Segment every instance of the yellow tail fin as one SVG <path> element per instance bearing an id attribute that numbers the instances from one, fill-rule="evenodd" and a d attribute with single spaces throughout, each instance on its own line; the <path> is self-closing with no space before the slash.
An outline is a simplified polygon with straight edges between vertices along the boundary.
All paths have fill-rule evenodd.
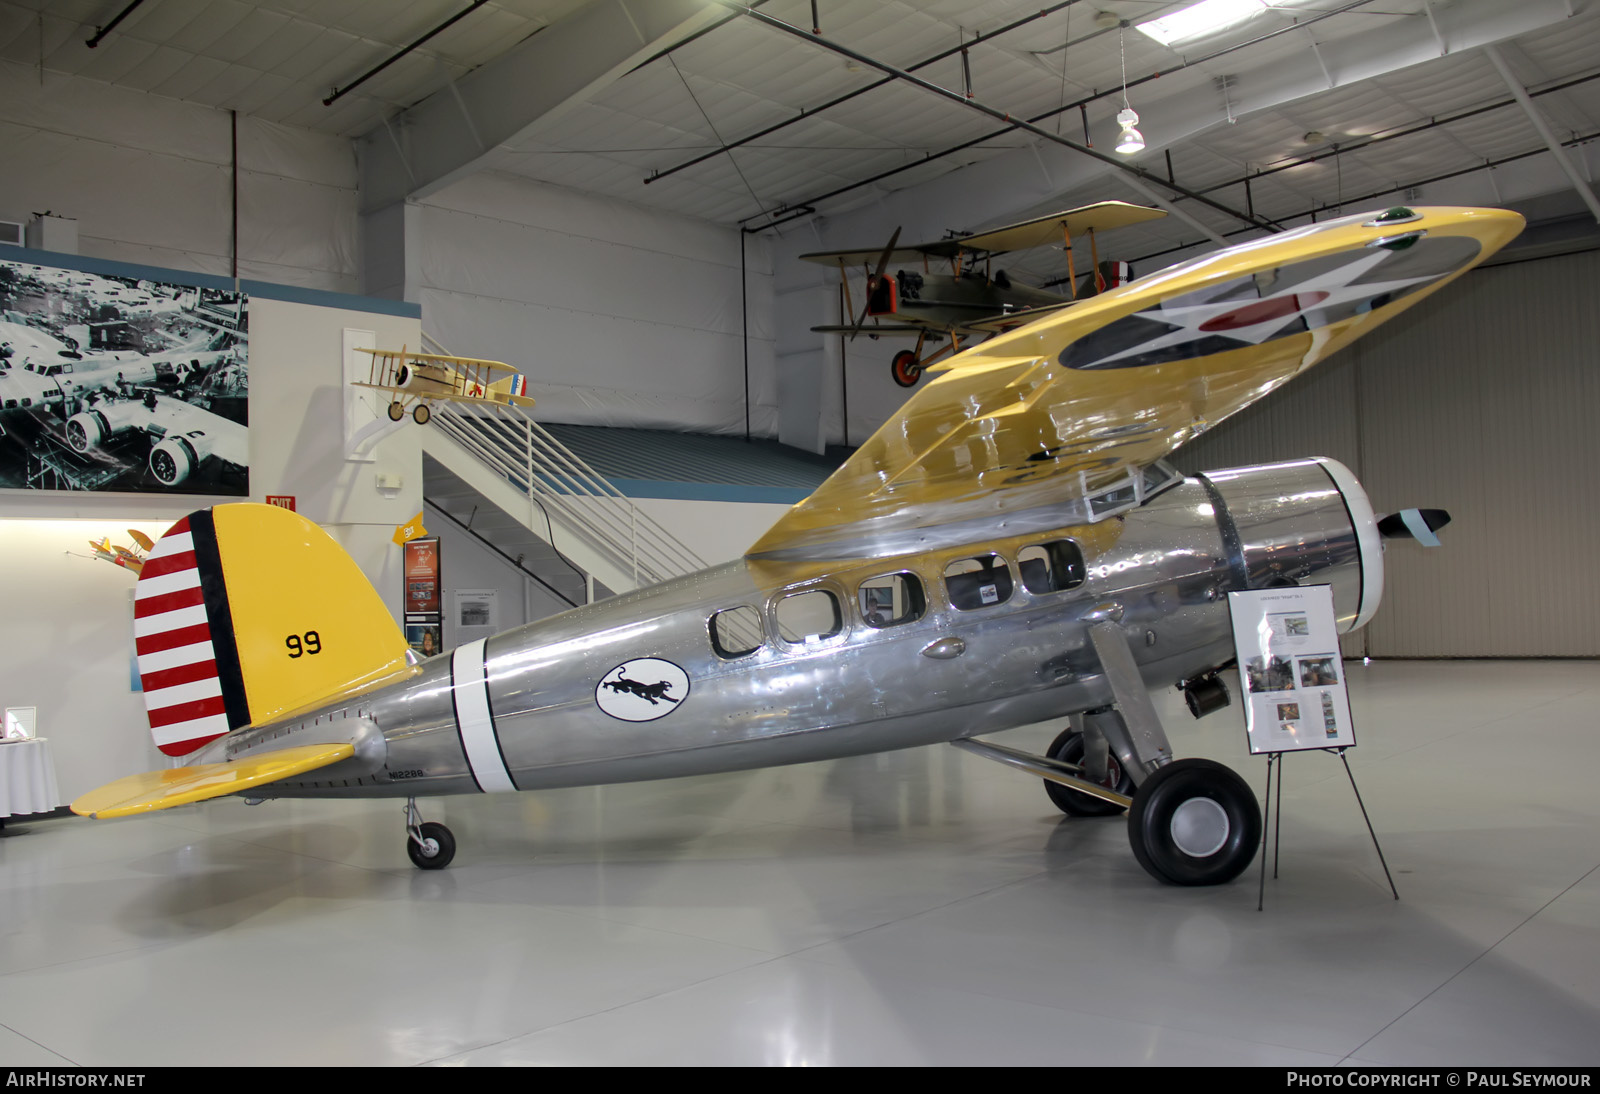
<path id="1" fill-rule="evenodd" d="M 230 504 L 196 512 L 175 524 L 154 547 L 142 569 L 135 596 L 136 648 L 152 733 L 159 748 L 168 755 L 185 755 L 233 728 L 260 723 L 335 694 L 408 673 L 404 636 L 380 598 L 350 557 L 315 524 L 288 509 L 260 504 Z"/>

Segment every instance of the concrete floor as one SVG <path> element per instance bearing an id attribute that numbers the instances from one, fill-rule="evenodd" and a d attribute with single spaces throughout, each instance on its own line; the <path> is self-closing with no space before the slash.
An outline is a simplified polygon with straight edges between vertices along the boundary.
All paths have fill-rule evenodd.
<path id="1" fill-rule="evenodd" d="M 1393 901 L 1339 761 L 1320 752 L 1287 758 L 1281 873 L 1257 912 L 1257 867 L 1229 886 L 1185 890 L 1156 884 L 1130 855 L 1123 819 L 1073 820 L 1054 812 L 1037 780 L 945 746 L 792 768 L 648 784 L 423 802 L 425 816 L 451 824 L 461 848 L 449 870 L 421 873 L 404 856 L 401 802 L 270 803 L 253 809 L 230 799 L 128 821 L 50 820 L 11 825 L 0 834 L 0 1064 L 1222 1064 L 1593 1065 L 1600 1061 L 1600 666 L 1593 663 L 1354 663 L 1349 670 L 1359 746 L 1349 755 L 1402 896 Z M 1197 723 L 1165 702 L 1177 755 L 1206 755 L 1235 767 L 1262 792 L 1266 762 L 1248 757 L 1236 707 Z M 999 739 L 1041 749 L 1055 727 L 1030 727 Z"/>

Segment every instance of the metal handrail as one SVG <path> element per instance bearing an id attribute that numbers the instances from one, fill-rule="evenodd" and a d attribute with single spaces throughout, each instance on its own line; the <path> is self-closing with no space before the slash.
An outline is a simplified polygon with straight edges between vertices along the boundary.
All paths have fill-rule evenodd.
<path id="1" fill-rule="evenodd" d="M 518 407 L 472 410 L 442 402 L 433 408 L 433 422 L 441 432 L 577 534 L 619 570 L 633 575 L 636 588 L 706 568 L 706 563 L 669 531 L 643 512 L 607 480 Z M 422 335 L 437 353 L 450 354 L 436 339 Z"/>

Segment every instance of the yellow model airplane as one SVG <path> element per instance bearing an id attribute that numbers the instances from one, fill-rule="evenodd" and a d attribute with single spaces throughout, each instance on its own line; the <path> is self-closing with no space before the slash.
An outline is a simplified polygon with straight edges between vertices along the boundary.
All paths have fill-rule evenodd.
<path id="1" fill-rule="evenodd" d="M 523 791 L 723 772 L 946 742 L 1042 778 L 1056 808 L 1076 816 L 1124 812 L 1134 857 L 1157 880 L 1182 886 L 1226 883 L 1248 866 L 1262 837 L 1259 805 L 1247 782 L 1212 760 L 1176 757 L 1147 689 L 1177 685 L 1197 717 L 1228 703 L 1221 671 L 1233 662 L 1230 591 L 1325 584 L 1342 633 L 1366 625 L 1382 598 L 1385 536 L 1430 540 L 1444 513 L 1380 518 L 1350 470 L 1323 457 L 1182 475 L 1163 460 L 1175 448 L 1461 276 L 1518 234 L 1523 218 L 1504 209 L 1400 208 L 1336 219 L 1209 254 L 1052 313 L 949 360 L 831 477 L 735 561 L 531 623 L 418 663 L 382 599 L 333 540 L 297 514 L 268 505 L 225 505 L 189 514 L 156 543 L 135 589 L 135 640 L 151 731 L 159 748 L 187 765 L 120 780 L 74 800 L 74 812 L 111 819 L 239 792 L 251 797 L 406 797 L 407 852 L 419 868 L 443 868 L 456 851 L 451 832 L 418 816 L 417 796 Z M 1071 724 L 1041 756 L 978 736 L 1058 718 Z"/>
<path id="2" fill-rule="evenodd" d="M 368 382 L 355 381 L 355 386 L 372 388 L 393 395 L 387 414 L 393 422 L 402 420 L 409 407 L 415 422 L 423 425 L 431 418 L 431 404 L 441 400 L 495 406 L 532 407 L 535 400 L 525 395 L 526 378 L 504 362 L 434 354 L 410 353 L 404 347 L 399 351 L 363 348 L 359 351 L 372 355 L 371 373 Z"/>
<path id="3" fill-rule="evenodd" d="M 108 537 L 103 537 L 99 540 L 90 540 L 89 544 L 95 553 L 95 557 L 130 570 L 136 574 L 140 573 L 146 556 L 154 547 L 154 542 L 146 535 L 136 529 L 128 529 L 128 533 L 134 542 L 135 548 L 129 548 L 113 544 Z"/>

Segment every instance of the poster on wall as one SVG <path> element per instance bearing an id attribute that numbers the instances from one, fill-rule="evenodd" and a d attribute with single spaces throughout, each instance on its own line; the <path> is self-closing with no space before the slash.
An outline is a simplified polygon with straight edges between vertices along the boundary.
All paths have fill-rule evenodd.
<path id="1" fill-rule="evenodd" d="M 493 632 L 498 629 L 498 589 L 462 589 L 455 591 L 456 621 L 458 628 L 471 631 L 482 630 Z"/>
<path id="2" fill-rule="evenodd" d="M 410 540 L 404 546 L 404 575 L 405 587 L 404 610 L 407 616 L 420 613 L 438 616 L 441 610 L 439 540 L 433 537 Z"/>
<path id="3" fill-rule="evenodd" d="M 248 302 L 246 294 L 131 277 L 105 275 L 6 260 L 0 262 L 0 488 L 42 491 L 87 491 L 248 496 Z"/>
<path id="4" fill-rule="evenodd" d="M 411 649 L 424 659 L 443 653 L 440 543 L 436 536 L 409 540 L 403 546 L 404 615 L 406 640 Z"/>
<path id="5" fill-rule="evenodd" d="M 1310 586 L 1229 592 L 1229 603 L 1251 754 L 1350 747 L 1356 744 L 1346 690 L 1331 586 Z"/>

